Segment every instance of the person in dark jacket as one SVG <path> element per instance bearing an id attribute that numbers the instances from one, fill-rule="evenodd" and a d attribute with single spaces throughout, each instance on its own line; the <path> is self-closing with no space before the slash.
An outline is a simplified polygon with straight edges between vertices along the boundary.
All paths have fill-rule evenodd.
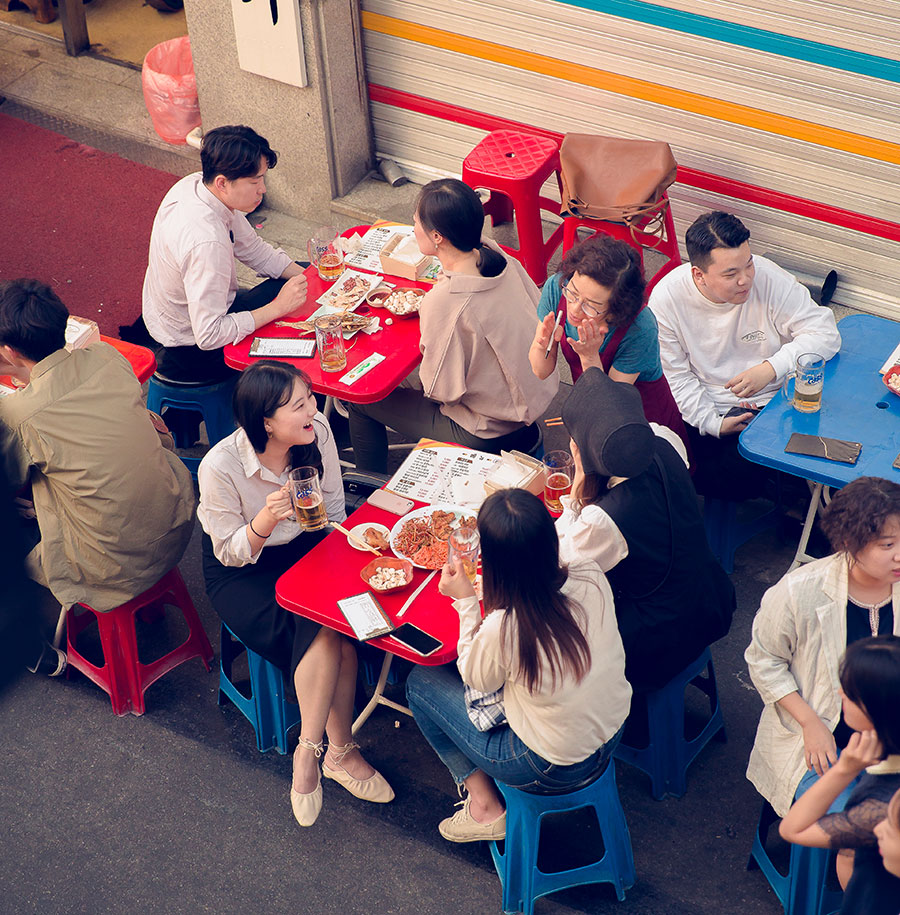
<path id="1" fill-rule="evenodd" d="M 613 381 L 599 368 L 590 368 L 580 377 L 563 409 L 563 419 L 569 432 L 576 467 L 571 496 L 563 497 L 564 512 L 556 524 L 564 560 L 594 559 L 606 573 L 613 591 L 618 623 L 626 654 L 626 676 L 637 695 L 659 688 L 699 656 L 708 645 L 727 634 L 735 607 L 734 586 L 709 548 L 693 485 L 676 437 L 660 427 L 651 427 L 644 417 L 639 393 L 630 385 Z"/>

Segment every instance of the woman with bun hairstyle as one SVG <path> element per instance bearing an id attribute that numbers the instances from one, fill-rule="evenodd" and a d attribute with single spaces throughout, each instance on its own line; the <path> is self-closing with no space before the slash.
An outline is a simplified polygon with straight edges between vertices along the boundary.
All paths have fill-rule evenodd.
<path id="1" fill-rule="evenodd" d="M 476 191 L 457 179 L 442 179 L 428 183 L 420 193 L 415 216 L 415 236 L 422 254 L 436 256 L 442 268 L 435 286 L 424 297 L 419 310 L 422 358 L 418 384 L 410 378 L 380 402 L 369 404 L 348 403 L 350 432 L 358 468 L 382 472 L 387 471 L 387 426 L 411 440 L 426 437 L 494 453 L 513 449 L 528 452 L 538 443 L 539 431 L 535 424 L 558 391 L 558 376 L 555 371 L 541 380 L 529 368 L 528 351 L 534 332 L 539 291 L 517 259 L 506 257 L 494 243 L 483 239 L 484 210 Z"/>
<path id="2" fill-rule="evenodd" d="M 852 873 L 846 886 L 840 915 L 896 915 L 900 910 L 900 879 L 886 870 L 878 849 L 875 832 L 885 818 L 892 798 L 900 787 L 900 637 L 888 635 L 863 638 L 848 645 L 840 670 L 840 687 L 844 721 L 853 732 L 838 759 L 793 805 L 780 824 L 780 833 L 787 841 L 811 847 L 854 851 Z M 829 812 L 836 798 L 855 784 L 842 811 Z"/>

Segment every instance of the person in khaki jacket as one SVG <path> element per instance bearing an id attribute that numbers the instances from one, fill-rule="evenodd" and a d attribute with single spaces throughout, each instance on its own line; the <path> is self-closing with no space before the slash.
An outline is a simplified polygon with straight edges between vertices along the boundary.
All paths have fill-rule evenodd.
<path id="1" fill-rule="evenodd" d="M 83 602 L 99 612 L 109 611 L 147 590 L 179 562 L 190 538 L 194 519 L 195 500 L 191 475 L 175 455 L 164 449 L 142 400 L 142 389 L 128 361 L 103 341 L 71 352 L 64 349 L 68 310 L 51 288 L 34 280 L 18 280 L 0 285 L 0 374 L 11 374 L 27 385 L 0 398 L 0 420 L 7 428 L 5 459 L 11 482 L 16 488 L 30 484 L 40 538 L 28 558 L 28 573 L 48 589 L 64 609 Z"/>
<path id="2" fill-rule="evenodd" d="M 835 762 L 852 733 L 842 718 L 838 675 L 840 662 L 848 643 L 876 634 L 900 634 L 900 484 L 879 478 L 862 476 L 839 491 L 824 512 L 820 523 L 836 553 L 789 572 L 764 595 L 753 625 L 752 640 L 745 654 L 752 680 L 765 703 L 746 775 L 779 816 L 785 816 L 794 798 Z M 842 810 L 849 790 L 836 800 L 832 810 Z"/>

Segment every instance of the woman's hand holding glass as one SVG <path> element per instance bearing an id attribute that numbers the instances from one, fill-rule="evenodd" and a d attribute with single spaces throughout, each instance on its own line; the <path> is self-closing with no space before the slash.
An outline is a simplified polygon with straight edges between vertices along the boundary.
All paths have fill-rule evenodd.
<path id="1" fill-rule="evenodd" d="M 438 589 L 442 595 L 455 599 L 460 599 L 475 596 L 475 590 L 467 575 L 462 562 L 455 558 L 452 562 L 448 561 L 442 568 Z"/>
<path id="2" fill-rule="evenodd" d="M 275 523 L 294 517 L 294 512 L 291 500 L 289 487 L 286 485 L 272 492 L 267 496 L 265 508 L 273 518 Z"/>

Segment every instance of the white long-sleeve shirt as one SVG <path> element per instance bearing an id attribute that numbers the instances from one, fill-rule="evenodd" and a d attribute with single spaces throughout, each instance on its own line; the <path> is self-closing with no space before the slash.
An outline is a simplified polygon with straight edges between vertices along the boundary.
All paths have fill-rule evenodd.
<path id="1" fill-rule="evenodd" d="M 203 350 L 213 350 L 241 340 L 255 329 L 254 317 L 248 312 L 227 314 L 238 288 L 235 258 L 258 273 L 272 278 L 279 277 L 293 261 L 283 250 L 274 248 L 258 236 L 242 213 L 231 210 L 213 195 L 203 183 L 200 173 L 194 173 L 178 181 L 165 196 L 154 219 L 142 296 L 144 321 L 152 337 L 166 347 L 196 345 Z"/>
<path id="2" fill-rule="evenodd" d="M 198 470 L 200 501 L 197 516 L 205 532 L 210 536 L 215 556 L 223 565 L 237 567 L 255 563 L 265 548 L 290 542 L 303 531 L 293 519 L 279 521 L 261 549 L 254 556 L 247 532 L 247 525 L 265 505 L 267 496 L 287 483 L 289 470 L 277 475 L 260 463 L 259 457 L 242 428 L 238 428 L 234 433 L 214 445 L 200 463 Z M 322 457 L 323 471 L 321 486 L 328 519 L 340 522 L 345 520 L 346 512 L 339 460 L 334 438 L 326 419 L 321 413 L 316 413 L 314 420 L 317 443 Z"/>
<path id="3" fill-rule="evenodd" d="M 628 715 L 632 690 L 624 675 L 625 655 L 616 619 L 611 589 L 605 577 L 594 562 L 583 562 L 569 567 L 569 576 L 561 591 L 575 604 L 575 617 L 586 637 L 591 656 L 589 667 L 580 683 L 568 672 L 558 678 L 554 688 L 545 656 L 541 654 L 542 684 L 533 694 L 529 692 L 518 674 L 515 618 L 509 619 L 504 638 L 502 624 L 509 611 L 498 610 L 489 614 L 482 623 L 478 600 L 474 597 L 455 600 L 453 604 L 460 617 L 460 635 L 458 645 L 458 669 L 464 682 L 479 690 L 492 691 L 504 686 L 504 707 L 511 730 L 534 752 L 555 765 L 571 765 L 586 759 L 615 734 Z"/>
<path id="4" fill-rule="evenodd" d="M 793 276 L 768 259 L 754 255 L 755 275 L 752 288 L 745 304 L 712 303 L 695 287 L 690 264 L 682 264 L 661 280 L 652 291 L 649 304 L 657 318 L 661 357 L 666 378 L 684 420 L 705 435 L 718 436 L 723 415 L 741 400 L 723 385 L 740 373 L 767 360 L 775 370 L 775 379 L 748 400 L 764 405 L 776 393 L 785 375 L 794 369 L 798 355 L 816 352 L 827 360 L 838 352 L 841 342 L 832 310 L 815 305 L 807 290 Z"/>

